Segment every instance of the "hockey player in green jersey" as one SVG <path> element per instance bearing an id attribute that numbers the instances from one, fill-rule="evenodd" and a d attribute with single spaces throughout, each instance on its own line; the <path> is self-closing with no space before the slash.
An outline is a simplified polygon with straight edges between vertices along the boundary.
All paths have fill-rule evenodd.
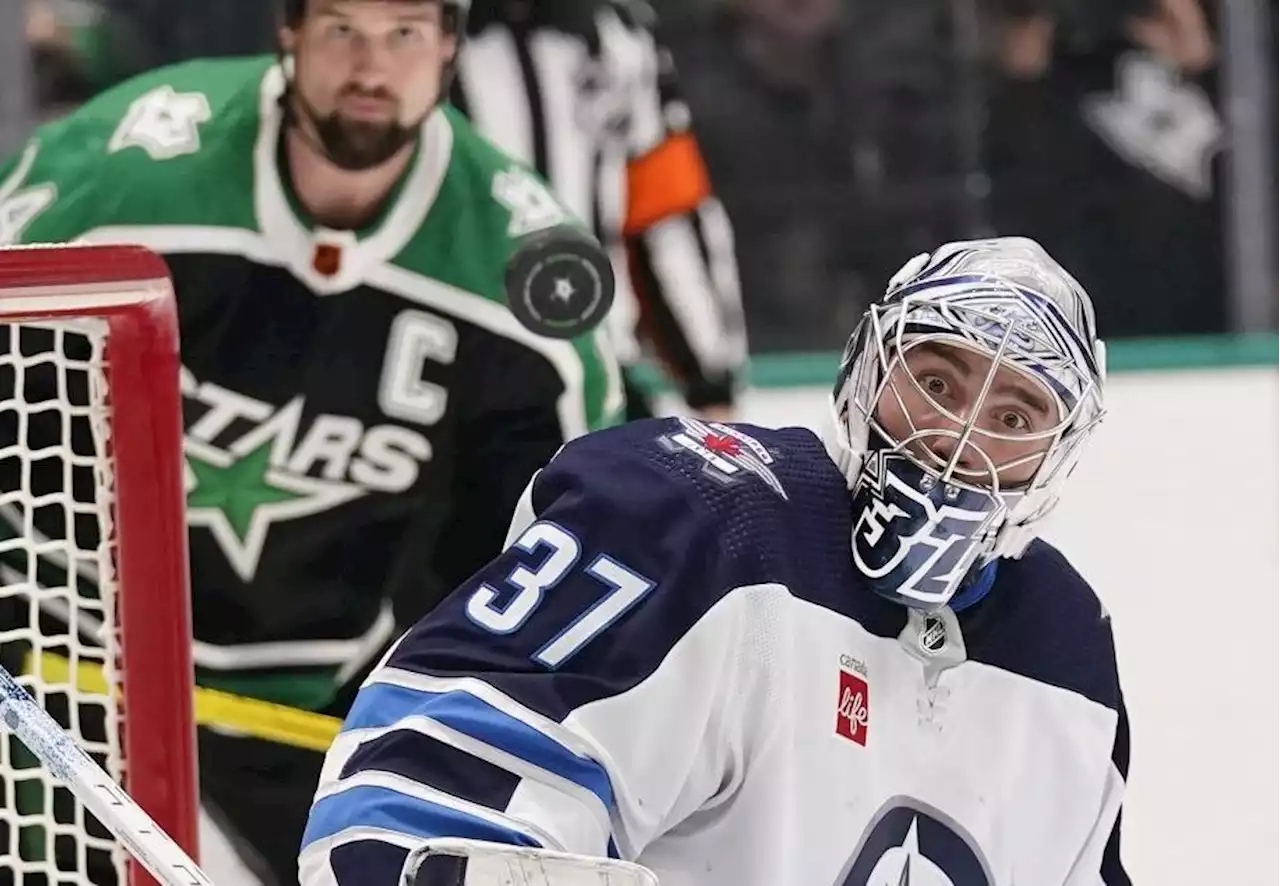
<path id="1" fill-rule="evenodd" d="M 39 129 L 19 156 L 0 167 L 0 244 L 79 240 L 143 244 L 166 257 L 179 299 L 197 679 L 201 686 L 317 712 L 342 713 L 344 692 L 395 636 L 498 551 L 514 505 L 530 477 L 568 439 L 612 421 L 622 403 L 616 367 L 595 334 L 565 340 L 538 336 L 519 323 L 505 304 L 504 272 L 520 237 L 572 222 L 536 177 L 478 137 L 452 108 L 439 104 L 463 30 L 467 0 L 289 0 L 281 35 L 281 57 L 190 62 L 145 74 L 94 99 L 69 117 Z M 201 775 L 206 804 L 256 877 L 266 883 L 296 882 L 296 855 L 322 754 L 247 737 L 240 723 L 200 729 Z"/>

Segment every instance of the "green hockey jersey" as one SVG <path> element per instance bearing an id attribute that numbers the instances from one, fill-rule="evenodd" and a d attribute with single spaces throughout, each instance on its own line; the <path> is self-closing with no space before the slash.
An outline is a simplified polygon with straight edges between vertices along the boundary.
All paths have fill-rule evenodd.
<path id="1" fill-rule="evenodd" d="M 567 439 L 610 422 L 622 406 L 618 374 L 598 335 L 564 342 L 540 337 L 522 327 L 505 306 L 503 273 L 515 237 L 541 222 L 552 199 L 535 176 L 482 140 L 454 110 L 442 106 L 425 121 L 415 157 L 378 219 L 361 231 L 325 230 L 302 211 L 280 161 L 284 75 L 272 58 L 195 61 L 145 74 L 96 98 L 69 117 L 39 129 L 24 151 L 0 169 L 0 244 L 78 240 L 142 244 L 166 257 L 177 291 L 182 345 L 186 480 L 198 681 L 204 685 L 318 710 L 394 636 L 496 552 L 524 483 Z"/>

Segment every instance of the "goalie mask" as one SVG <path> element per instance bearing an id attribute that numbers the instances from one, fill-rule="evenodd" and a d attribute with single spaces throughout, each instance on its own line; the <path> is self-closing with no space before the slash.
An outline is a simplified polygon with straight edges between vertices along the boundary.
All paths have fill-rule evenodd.
<path id="1" fill-rule="evenodd" d="M 885 299 L 870 308 L 848 343 L 832 398 L 832 427 L 827 446 L 846 477 L 854 501 L 853 561 L 874 590 L 894 601 L 922 610 L 937 610 L 975 583 L 995 558 L 1021 556 L 1057 500 L 1085 442 L 1103 415 L 1104 350 L 1096 335 L 1092 306 L 1083 288 L 1033 240 L 1009 237 L 949 244 L 909 261 L 890 281 Z"/>

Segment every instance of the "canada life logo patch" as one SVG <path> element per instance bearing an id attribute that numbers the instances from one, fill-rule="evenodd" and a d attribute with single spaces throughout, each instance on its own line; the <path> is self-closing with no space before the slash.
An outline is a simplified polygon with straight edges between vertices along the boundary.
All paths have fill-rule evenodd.
<path id="1" fill-rule="evenodd" d="M 836 734 L 862 746 L 866 746 L 869 720 L 869 691 L 865 665 L 849 656 L 841 656 L 836 727 Z"/>

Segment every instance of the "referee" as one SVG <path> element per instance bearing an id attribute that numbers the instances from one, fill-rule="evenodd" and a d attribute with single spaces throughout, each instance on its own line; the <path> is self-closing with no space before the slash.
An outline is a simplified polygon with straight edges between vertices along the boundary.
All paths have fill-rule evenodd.
<path id="1" fill-rule="evenodd" d="M 623 367 L 633 367 L 641 360 L 641 340 L 650 346 L 692 411 L 713 419 L 731 419 L 746 354 L 746 340 L 731 227 L 721 204 L 713 196 L 668 53 L 654 42 L 652 13 L 644 3 L 631 0 L 474 0 L 451 99 L 488 139 L 538 170 L 568 208 L 595 227 L 598 237 L 610 250 L 618 276 L 618 294 L 607 324 Z M 647 401 L 627 371 L 628 419 L 652 414 Z"/>

